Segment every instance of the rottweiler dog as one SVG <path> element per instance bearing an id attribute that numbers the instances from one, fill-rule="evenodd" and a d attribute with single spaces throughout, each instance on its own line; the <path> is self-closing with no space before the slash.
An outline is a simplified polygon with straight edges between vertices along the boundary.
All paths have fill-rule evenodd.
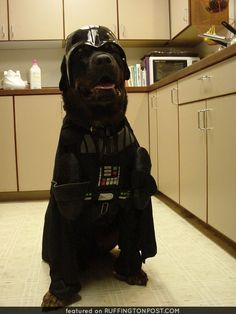
<path id="1" fill-rule="evenodd" d="M 148 278 L 141 266 L 145 259 L 156 255 L 156 244 L 152 213 L 151 197 L 157 190 L 156 183 L 150 174 L 151 164 L 150 158 L 146 150 L 139 145 L 125 115 L 127 106 L 127 96 L 124 81 L 129 79 L 130 73 L 127 65 L 125 53 L 110 30 L 102 26 L 91 25 L 82 28 L 69 35 L 66 42 L 66 51 L 61 64 L 61 78 L 59 86 L 62 92 L 66 114 L 63 122 L 56 154 L 49 204 L 46 212 L 44 225 L 42 257 L 50 266 L 51 283 L 48 292 L 43 297 L 42 308 L 62 307 L 72 303 L 77 299 L 78 293 L 81 288 L 79 278 L 80 272 L 95 255 L 108 252 L 118 245 L 119 253 L 114 265 L 114 275 L 119 279 L 133 285 L 146 285 Z"/>

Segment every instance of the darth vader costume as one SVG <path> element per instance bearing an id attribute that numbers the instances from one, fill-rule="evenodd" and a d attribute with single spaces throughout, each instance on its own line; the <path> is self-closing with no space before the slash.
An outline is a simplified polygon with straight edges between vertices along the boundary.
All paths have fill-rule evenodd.
<path id="1" fill-rule="evenodd" d="M 67 91 L 73 85 L 70 70 L 70 58 L 78 48 L 88 46 L 95 50 L 115 45 L 124 68 L 124 79 L 129 79 L 129 71 L 126 63 L 125 54 L 112 33 L 104 27 L 98 26 L 92 26 L 75 31 L 67 41 L 66 52 L 62 67 L 62 78 L 60 84 L 64 99 L 66 115 L 63 122 L 56 155 L 49 202 L 45 217 L 42 254 L 43 260 L 49 263 L 51 282 L 49 291 L 59 299 L 67 299 L 80 290 L 79 274 L 89 259 L 95 255 L 111 249 L 115 246 L 119 245 L 120 253 L 114 265 L 115 272 L 120 276 L 127 278 L 139 272 L 145 259 L 156 255 L 156 244 L 152 213 L 151 197 L 156 191 L 156 184 L 150 173 L 151 165 L 150 158 L 146 150 L 140 146 L 125 116 L 126 102 L 126 92 L 124 91 L 124 101 L 123 115 L 116 124 L 90 123 L 82 117 L 78 118 L 68 102 Z"/>

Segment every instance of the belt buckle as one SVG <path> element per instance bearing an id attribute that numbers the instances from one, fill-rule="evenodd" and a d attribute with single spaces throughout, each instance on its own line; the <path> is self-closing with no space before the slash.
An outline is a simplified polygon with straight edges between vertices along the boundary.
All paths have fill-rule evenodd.
<path id="1" fill-rule="evenodd" d="M 107 202 L 103 202 L 105 203 L 102 203 L 100 215 L 101 216 L 105 215 L 108 211 L 109 209 L 109 203 Z"/>

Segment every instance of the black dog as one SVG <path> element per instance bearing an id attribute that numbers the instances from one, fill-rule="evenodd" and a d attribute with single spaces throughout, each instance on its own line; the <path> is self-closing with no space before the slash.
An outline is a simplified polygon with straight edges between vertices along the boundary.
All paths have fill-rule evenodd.
<path id="1" fill-rule="evenodd" d="M 156 254 L 156 245 L 153 222 L 150 196 L 156 192 L 156 184 L 150 174 L 151 164 L 147 151 L 139 146 L 132 130 L 125 116 L 127 101 L 125 82 L 129 77 L 129 71 L 124 52 L 117 42 L 111 31 L 104 27 L 98 26 L 87 26 L 73 33 L 67 38 L 66 53 L 62 62 L 60 88 L 63 92 L 64 106 L 66 113 L 61 132 L 56 157 L 50 199 L 45 218 L 43 241 L 43 259 L 50 264 L 51 285 L 43 300 L 42 307 L 53 307 L 64 306 L 72 302 L 80 289 L 79 272 L 95 254 L 107 252 L 119 244 L 120 253 L 114 265 L 114 273 L 120 279 L 130 284 L 147 285 L 147 276 L 140 266 L 145 259 Z"/>

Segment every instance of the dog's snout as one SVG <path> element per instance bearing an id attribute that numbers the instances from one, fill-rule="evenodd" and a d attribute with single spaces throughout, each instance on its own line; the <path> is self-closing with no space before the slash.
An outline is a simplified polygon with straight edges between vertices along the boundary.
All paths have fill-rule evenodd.
<path id="1" fill-rule="evenodd" d="M 101 66 L 108 65 L 112 63 L 112 57 L 107 54 L 101 54 L 94 56 L 94 57 L 93 61 L 96 66 Z"/>

